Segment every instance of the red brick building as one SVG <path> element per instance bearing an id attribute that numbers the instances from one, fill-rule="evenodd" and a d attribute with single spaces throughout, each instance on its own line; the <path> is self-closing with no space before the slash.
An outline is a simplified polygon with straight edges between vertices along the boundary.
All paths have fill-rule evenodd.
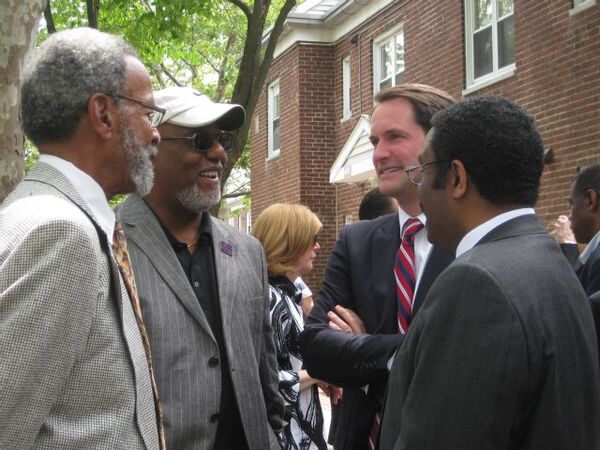
<path id="1" fill-rule="evenodd" d="M 567 210 L 568 187 L 577 167 L 600 161 L 600 7 L 598 0 L 403 0 L 306 0 L 290 14 L 252 122 L 251 133 L 252 214 L 254 218 L 268 205 L 275 202 L 301 202 L 318 214 L 324 224 L 320 240 L 322 248 L 315 270 L 306 280 L 314 291 L 318 290 L 326 261 L 340 228 L 346 223 L 358 220 L 357 211 L 361 196 L 377 182 L 371 163 L 372 147 L 368 140 L 369 118 L 373 108 L 373 96 L 381 87 L 402 82 L 425 83 L 444 89 L 456 97 L 492 94 L 505 96 L 524 106 L 536 118 L 548 155 L 537 212 L 546 223 Z"/>

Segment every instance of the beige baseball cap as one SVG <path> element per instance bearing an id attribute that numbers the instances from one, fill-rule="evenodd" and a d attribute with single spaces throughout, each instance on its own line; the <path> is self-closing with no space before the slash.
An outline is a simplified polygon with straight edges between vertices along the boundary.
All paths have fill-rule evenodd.
<path id="1" fill-rule="evenodd" d="M 216 123 L 219 128 L 226 131 L 236 130 L 242 126 L 245 120 L 245 110 L 240 104 L 215 103 L 210 98 L 191 88 L 185 87 L 170 87 L 154 92 L 154 104 L 167 110 L 159 123 L 153 124 L 156 126 L 167 123 L 190 128 L 197 128 Z"/>

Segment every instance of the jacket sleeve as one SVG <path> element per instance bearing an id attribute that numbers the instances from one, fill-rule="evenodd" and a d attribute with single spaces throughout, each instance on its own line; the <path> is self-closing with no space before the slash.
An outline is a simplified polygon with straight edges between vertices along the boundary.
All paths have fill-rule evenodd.
<path id="1" fill-rule="evenodd" d="M 19 236 L 14 232 L 4 234 L 0 240 L 0 350 L 0 448 L 30 448 L 64 387 L 74 365 L 83 353 L 96 311 L 95 301 L 99 293 L 98 239 L 94 229 L 82 229 L 81 224 L 66 218 L 50 220 L 27 229 L 22 228 Z M 0 230 L 23 225 L 15 221 L 8 223 L 0 217 Z"/>
<path id="2" fill-rule="evenodd" d="M 388 372 L 387 362 L 401 342 L 402 336 L 395 334 L 357 334 L 329 329 L 327 313 L 338 304 L 357 312 L 352 283 L 351 255 L 349 253 L 349 238 L 347 229 L 343 229 L 336 243 L 330 257 L 319 296 L 306 322 L 305 329 L 300 336 L 300 347 L 305 367 L 311 376 L 341 387 L 361 386 L 385 380 Z"/>

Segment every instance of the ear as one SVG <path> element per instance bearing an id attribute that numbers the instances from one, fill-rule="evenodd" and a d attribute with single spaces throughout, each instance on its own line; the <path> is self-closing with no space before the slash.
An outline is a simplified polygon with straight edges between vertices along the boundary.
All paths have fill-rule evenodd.
<path id="1" fill-rule="evenodd" d="M 468 188 L 468 175 L 465 167 L 463 163 L 459 160 L 452 160 L 450 164 L 450 168 L 448 172 L 447 183 L 451 184 L 450 185 L 452 196 L 455 199 L 459 199 L 463 197 L 467 194 Z"/>
<path id="2" fill-rule="evenodd" d="M 598 201 L 599 201 L 598 194 L 595 190 L 591 189 L 587 189 L 584 193 L 584 197 L 587 204 L 587 207 L 589 211 L 594 213 L 598 211 L 599 206 Z"/>
<path id="3" fill-rule="evenodd" d="M 89 98 L 87 108 L 87 113 L 92 129 L 103 139 L 108 140 L 112 138 L 115 132 L 114 127 L 117 122 L 117 113 L 115 105 L 113 101 L 109 96 L 100 93 L 96 93 Z"/>

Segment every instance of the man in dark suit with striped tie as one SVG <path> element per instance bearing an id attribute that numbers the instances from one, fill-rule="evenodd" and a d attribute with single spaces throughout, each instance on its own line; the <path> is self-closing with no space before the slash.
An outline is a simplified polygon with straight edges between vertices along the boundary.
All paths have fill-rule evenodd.
<path id="1" fill-rule="evenodd" d="M 329 440 L 336 450 L 365 449 L 376 444 L 380 411 L 388 375 L 388 365 L 434 279 L 453 259 L 449 252 L 431 246 L 426 237 L 425 218 L 421 213 L 416 186 L 411 184 L 405 170 L 416 164 L 433 114 L 455 102 L 450 95 L 433 87 L 415 84 L 404 84 L 380 91 L 375 98 L 376 106 L 372 115 L 370 139 L 374 147 L 373 160 L 382 193 L 396 198 L 399 204 L 398 212 L 372 220 L 349 225 L 343 229 L 330 256 L 321 290 L 301 336 L 301 348 L 305 365 L 312 376 L 343 388 L 342 400 L 334 407 Z"/>

